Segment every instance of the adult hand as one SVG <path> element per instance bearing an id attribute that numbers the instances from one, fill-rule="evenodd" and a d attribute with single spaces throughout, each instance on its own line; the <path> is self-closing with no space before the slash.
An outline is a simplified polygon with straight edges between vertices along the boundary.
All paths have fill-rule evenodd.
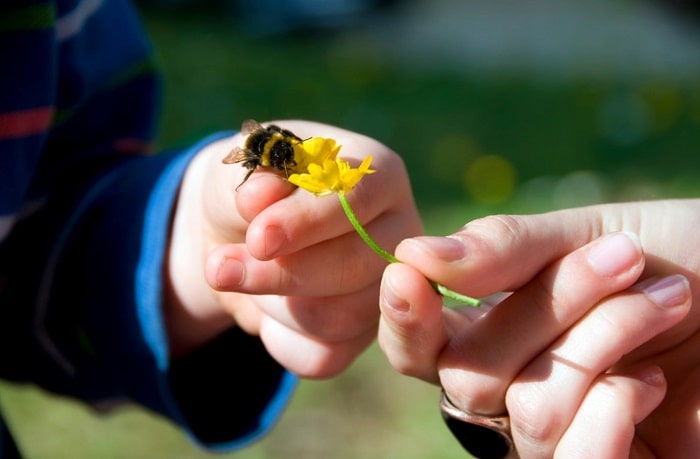
<path id="1" fill-rule="evenodd" d="M 700 212 L 699 200 L 602 205 L 529 216 L 497 216 L 473 221 L 448 238 L 421 237 L 404 241 L 397 247 L 396 256 L 405 263 L 389 266 L 384 275 L 381 302 L 380 344 L 392 364 L 403 373 L 441 384 L 453 403 L 464 410 L 487 415 L 509 413 L 516 446 L 521 457 L 691 457 L 700 445 L 700 430 L 697 413 L 700 408 L 698 334 L 700 319 L 697 307 L 692 307 L 691 297 L 700 298 L 700 237 L 695 230 Z M 463 313 L 444 309 L 425 277 L 467 295 L 480 297 L 500 292 L 514 292 L 495 306 Z"/>

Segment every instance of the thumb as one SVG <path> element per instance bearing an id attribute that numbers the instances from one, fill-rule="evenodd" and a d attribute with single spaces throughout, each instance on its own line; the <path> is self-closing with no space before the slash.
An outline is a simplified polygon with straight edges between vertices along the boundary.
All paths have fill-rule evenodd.
<path id="1" fill-rule="evenodd" d="M 481 297 L 501 291 L 512 291 L 528 282 L 545 267 L 566 254 L 586 244 L 604 233 L 604 214 L 613 211 L 605 206 L 594 206 L 533 215 L 514 216 L 510 215 L 491 216 L 471 221 L 458 231 L 446 237 L 424 236 L 403 240 L 396 249 L 396 255 L 401 261 L 414 267 L 430 279 L 456 291 L 472 296 Z M 610 232 L 615 225 L 611 224 Z"/>

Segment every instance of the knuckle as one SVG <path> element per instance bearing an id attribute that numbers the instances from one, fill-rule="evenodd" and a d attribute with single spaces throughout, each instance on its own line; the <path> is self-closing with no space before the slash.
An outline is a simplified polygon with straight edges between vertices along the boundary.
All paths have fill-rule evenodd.
<path id="1" fill-rule="evenodd" d="M 519 239 L 527 234 L 527 226 L 525 222 L 521 217 L 514 215 L 494 215 L 481 218 L 468 223 L 464 228 L 470 231 L 475 231 L 489 239 L 494 239 L 507 242 Z"/>
<path id="2" fill-rule="evenodd" d="M 550 443 L 558 432 L 557 427 L 561 422 L 551 404 L 552 397 L 543 391 L 538 384 L 520 384 L 516 383 L 511 385 L 506 394 L 506 404 L 511 421 L 511 426 L 529 443 L 542 445 Z"/>
<path id="3" fill-rule="evenodd" d="M 411 356 L 399 351 L 399 352 L 387 345 L 385 340 L 380 340 L 379 343 L 381 348 L 386 356 L 389 363 L 396 371 L 402 375 L 414 377 L 420 374 L 420 369 L 415 360 Z"/>

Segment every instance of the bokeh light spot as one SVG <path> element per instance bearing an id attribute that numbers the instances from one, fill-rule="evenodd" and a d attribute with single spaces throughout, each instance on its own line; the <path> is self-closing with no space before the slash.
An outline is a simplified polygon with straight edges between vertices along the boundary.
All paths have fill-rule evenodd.
<path id="1" fill-rule="evenodd" d="M 447 134 L 436 139 L 431 148 L 429 158 L 429 162 L 432 175 L 438 180 L 444 183 L 455 184 L 462 184 L 464 173 L 471 161 L 480 154 L 479 148 L 475 141 L 466 135 L 458 134 Z"/>
<path id="2" fill-rule="evenodd" d="M 576 171 L 561 178 L 554 188 L 552 205 L 556 208 L 560 208 L 575 207 L 600 203 L 605 200 L 606 192 L 605 181 L 595 173 L 591 171 Z"/>
<path id="3" fill-rule="evenodd" d="M 675 124 L 681 114 L 682 100 L 679 88 L 671 84 L 657 84 L 644 87 L 640 90 L 641 96 L 647 103 L 652 115 L 652 129 L 657 132 L 664 131 L 668 129 Z"/>
<path id="4" fill-rule="evenodd" d="M 474 201 L 481 204 L 497 204 L 508 200 L 513 194 L 516 184 L 516 172 L 514 167 L 510 161 L 503 157 L 498 155 L 485 155 L 477 158 L 467 167 L 465 174 L 465 182 L 466 190 Z"/>

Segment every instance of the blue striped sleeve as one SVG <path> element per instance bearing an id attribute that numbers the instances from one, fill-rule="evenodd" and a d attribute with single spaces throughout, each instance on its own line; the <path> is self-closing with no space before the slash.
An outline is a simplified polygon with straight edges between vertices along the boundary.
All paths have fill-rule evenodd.
<path id="1" fill-rule="evenodd" d="M 260 340 L 234 327 L 191 354 L 171 362 L 162 311 L 162 276 L 172 212 L 181 179 L 191 158 L 205 145 L 230 133 L 211 136 L 185 152 L 132 158 L 110 172 L 88 190 L 69 190 L 55 198 L 60 202 L 76 202 L 67 218 L 55 219 L 54 212 L 62 213 L 59 205 L 46 205 L 47 210 L 20 222 L 5 247 L 12 250 L 0 256 L 0 261 L 23 260 L 4 295 L 7 321 L 0 323 L 0 342 L 23 351 L 14 353 L 0 353 L 0 367 L 5 378 L 32 381 L 52 391 L 77 397 L 99 407 L 125 402 L 136 402 L 180 425 L 193 441 L 209 449 L 224 451 L 245 446 L 268 432 L 283 411 L 298 381 L 269 356 Z M 27 309 L 27 300 L 33 295 L 35 307 Z M 44 249 L 42 239 L 50 243 Z"/>

